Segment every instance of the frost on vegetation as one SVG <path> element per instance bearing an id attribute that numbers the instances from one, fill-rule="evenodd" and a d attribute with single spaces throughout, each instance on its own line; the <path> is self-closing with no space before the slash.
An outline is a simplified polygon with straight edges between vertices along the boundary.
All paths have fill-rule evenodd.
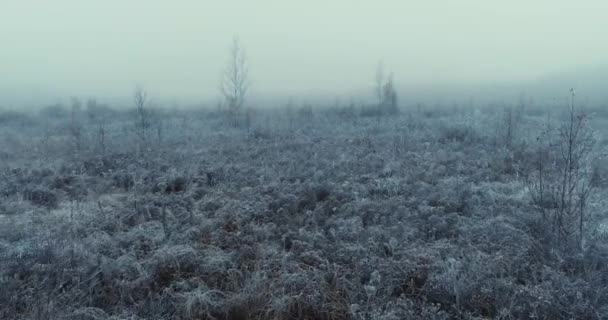
<path id="1" fill-rule="evenodd" d="M 316 109 L 308 105 L 280 111 L 242 109 L 234 103 L 228 123 L 223 112 L 182 110 L 162 113 L 162 131 L 154 118 L 137 132 L 133 129 L 134 114 L 116 110 L 108 116 L 102 141 L 98 122 L 94 129 L 83 122 L 78 157 L 71 132 L 49 129 L 67 127 L 69 114 L 54 106 L 41 115 L 0 117 L 9 132 L 18 133 L 14 123 L 27 121 L 32 127 L 18 138 L 0 139 L 0 147 L 15 149 L 0 173 L 0 319 L 277 319 L 317 319 L 336 320 L 375 319 L 600 319 L 608 317 L 607 264 L 608 237 L 603 179 L 593 178 L 593 191 L 586 200 L 581 246 L 574 240 L 581 231 L 569 225 L 557 233 L 546 220 L 552 207 L 544 207 L 531 196 L 536 185 L 528 178 L 538 178 L 539 157 L 545 157 L 545 148 L 518 134 L 542 127 L 533 116 L 509 129 L 507 125 L 520 116 L 506 112 L 470 112 L 433 108 L 382 114 L 373 108 Z M 602 170 L 596 163 L 593 175 L 601 176 Z M 509 147 L 496 146 L 510 140 Z"/>

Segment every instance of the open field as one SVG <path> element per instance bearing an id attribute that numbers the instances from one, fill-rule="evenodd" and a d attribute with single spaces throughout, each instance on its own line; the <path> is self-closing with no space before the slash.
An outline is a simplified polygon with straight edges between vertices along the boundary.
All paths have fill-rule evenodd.
<path id="1" fill-rule="evenodd" d="M 534 200 L 535 172 L 542 160 L 549 169 L 560 159 L 549 151 L 539 159 L 536 152 L 560 143 L 561 112 L 531 109 L 407 108 L 392 116 L 369 114 L 355 107 L 301 108 L 246 111 L 236 127 L 219 111 L 189 110 L 150 110 L 148 124 L 138 128 L 137 114 L 94 106 L 73 112 L 56 106 L 36 113 L 0 112 L 0 319 L 234 319 L 604 319 L 608 317 L 608 235 L 601 224 L 608 216 L 608 162 L 603 156 L 608 150 L 606 113 L 596 112 L 588 124 L 595 144 L 589 156 L 579 161 L 589 175 L 580 178 L 593 187 L 585 201 L 584 223 L 565 226 L 562 233 L 552 231 L 549 217 L 557 209 Z M 538 139 L 540 132 L 548 125 L 547 134 Z"/>

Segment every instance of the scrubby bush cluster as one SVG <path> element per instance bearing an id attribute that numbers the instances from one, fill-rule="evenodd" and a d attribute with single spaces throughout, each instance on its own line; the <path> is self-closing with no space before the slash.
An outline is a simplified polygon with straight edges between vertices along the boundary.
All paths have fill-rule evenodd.
<path id="1" fill-rule="evenodd" d="M 70 131 L 62 130 L 70 121 L 70 114 L 55 106 L 38 115 L 0 116 L 2 133 L 18 132 L 24 118 L 34 124 L 16 140 L 0 139 L 0 144 L 13 150 L 0 169 L 0 319 L 332 319 L 605 319 L 608 315 L 608 239 L 604 219 L 606 185 L 597 180 L 587 202 L 584 241 L 579 249 L 571 250 L 547 240 L 549 231 L 526 177 L 534 177 L 539 146 L 535 140 L 520 135 L 522 127 L 539 128 L 546 118 L 525 114 L 516 131 L 511 131 L 509 148 L 496 145 L 495 115 L 450 114 L 449 110 L 402 112 L 381 122 L 360 116 L 354 107 L 320 111 L 307 107 L 299 110 L 261 111 L 251 118 L 251 129 L 225 126 L 224 118 L 213 112 L 176 111 L 163 117 L 163 139 L 147 139 L 145 154 L 136 151 L 142 136 L 127 112 L 104 110 L 104 149 L 100 148 L 98 116 L 82 123 L 80 157 L 64 156 L 74 141 Z M 597 159 L 595 175 L 604 175 Z M 599 135 L 598 151 L 606 145 Z"/>

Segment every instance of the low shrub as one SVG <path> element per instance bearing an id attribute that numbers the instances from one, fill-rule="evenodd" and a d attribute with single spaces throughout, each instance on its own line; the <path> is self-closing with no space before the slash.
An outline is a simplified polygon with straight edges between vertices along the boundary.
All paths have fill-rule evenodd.
<path id="1" fill-rule="evenodd" d="M 455 142 L 464 143 L 472 143 L 478 141 L 480 138 L 477 133 L 473 128 L 466 126 L 461 126 L 449 125 L 451 126 L 443 127 L 440 131 L 439 142 L 444 143 L 451 143 Z"/>
<path id="2" fill-rule="evenodd" d="M 49 209 L 54 209 L 58 207 L 59 203 L 59 198 L 56 193 L 50 190 L 44 188 L 40 188 L 27 189 L 23 191 L 23 199 L 31 202 L 32 204 Z"/>

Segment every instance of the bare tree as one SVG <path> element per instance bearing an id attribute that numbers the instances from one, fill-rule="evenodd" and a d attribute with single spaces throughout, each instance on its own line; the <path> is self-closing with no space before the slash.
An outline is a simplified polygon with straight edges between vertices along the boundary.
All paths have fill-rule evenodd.
<path id="1" fill-rule="evenodd" d="M 502 135 L 503 144 L 509 151 L 512 148 L 514 140 L 514 136 L 516 128 L 516 118 L 513 111 L 513 107 L 509 105 L 509 106 L 504 107 L 502 129 L 503 130 Z"/>
<path id="2" fill-rule="evenodd" d="M 82 145 L 82 130 L 83 130 L 80 117 L 81 108 L 82 104 L 80 100 L 76 97 L 72 97 L 71 100 L 70 125 L 70 132 L 73 138 L 75 154 L 78 155 L 81 153 Z"/>
<path id="3" fill-rule="evenodd" d="M 383 109 L 383 113 L 392 115 L 398 113 L 397 98 L 396 90 L 394 86 L 394 77 L 392 73 L 388 77 L 386 82 L 384 85 L 383 90 L 382 103 Z"/>
<path id="4" fill-rule="evenodd" d="M 398 112 L 397 101 L 397 96 L 396 91 L 394 85 L 394 78 L 393 73 L 390 73 L 389 76 L 385 77 L 384 72 L 384 66 L 382 62 L 379 62 L 376 70 L 375 87 L 374 89 L 377 100 L 376 116 L 378 116 L 378 120 L 381 115 L 391 114 L 395 114 Z"/>
<path id="5" fill-rule="evenodd" d="M 384 66 L 382 62 L 380 61 L 377 66 L 376 70 L 375 87 L 375 93 L 377 100 L 378 105 L 379 107 L 383 104 L 384 84 Z"/>
<path id="6" fill-rule="evenodd" d="M 582 249 L 585 233 L 585 225 L 588 221 L 587 205 L 592 188 L 591 154 L 595 140 L 589 127 L 587 115 L 575 108 L 575 93 L 571 88 L 570 105 L 567 115 L 553 137 L 550 132 L 542 134 L 539 138 L 537 171 L 529 187 L 534 203 L 541 210 L 543 222 L 550 226 L 552 235 L 557 244 L 563 247 L 571 247 L 575 242 L 578 247 Z"/>
<path id="7" fill-rule="evenodd" d="M 94 98 L 90 98 L 87 102 L 87 112 L 89 119 L 90 123 L 97 128 L 97 138 L 99 150 L 103 158 L 106 156 L 107 146 L 106 138 L 107 134 L 106 132 L 107 113 L 107 107 L 100 106 Z"/>
<path id="8" fill-rule="evenodd" d="M 155 116 L 156 136 L 157 134 L 158 143 L 161 144 L 163 143 L 163 139 L 165 122 L 164 119 L 165 119 L 165 115 L 163 114 L 162 110 L 157 110 Z"/>
<path id="9" fill-rule="evenodd" d="M 147 92 L 141 86 L 137 86 L 134 92 L 134 102 L 136 110 L 136 121 L 135 125 L 137 134 L 141 144 L 141 147 L 145 150 L 147 147 L 146 143 L 147 141 L 147 130 L 150 124 L 149 121 L 149 117 L 147 108 L 148 98 Z"/>
<path id="10" fill-rule="evenodd" d="M 294 120 L 294 105 L 295 105 L 293 97 L 290 97 L 287 102 L 287 103 L 284 107 L 286 117 L 288 121 L 288 128 L 290 132 L 293 128 Z"/>
<path id="11" fill-rule="evenodd" d="M 589 166 L 590 162 L 589 156 L 592 150 L 593 144 L 593 137 L 588 127 L 588 120 L 586 114 L 575 109 L 574 101 L 575 97 L 574 89 L 570 89 L 571 95 L 570 110 L 567 118 L 560 129 L 560 158 L 561 187 L 558 191 L 559 211 L 557 222 L 562 233 L 567 236 L 578 231 L 578 245 L 582 246 L 583 238 L 584 224 L 586 217 L 585 211 L 592 184 L 590 183 L 591 173 Z M 566 224 L 566 219 L 572 221 L 574 225 L 578 225 L 577 230 Z"/>
<path id="12" fill-rule="evenodd" d="M 247 92 L 249 87 L 249 67 L 244 50 L 238 37 L 234 36 L 230 52 L 229 60 L 223 74 L 220 87 L 230 118 L 232 125 L 238 125 L 238 117 L 242 110 Z"/>

